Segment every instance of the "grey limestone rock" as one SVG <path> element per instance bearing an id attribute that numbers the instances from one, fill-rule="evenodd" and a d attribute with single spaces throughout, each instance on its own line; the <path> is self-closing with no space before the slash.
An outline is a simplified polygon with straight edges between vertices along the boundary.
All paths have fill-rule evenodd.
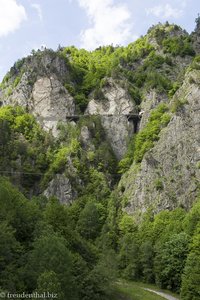
<path id="1" fill-rule="evenodd" d="M 28 83 L 29 73 L 24 73 L 18 86 L 14 89 L 13 93 L 9 97 L 5 98 L 3 105 L 7 105 L 6 104 L 15 106 L 18 105 L 24 107 L 29 112 L 33 114 L 38 120 L 41 124 L 45 130 L 51 130 L 53 135 L 56 137 L 58 134 L 57 125 L 59 121 L 66 122 L 66 116 L 74 115 L 75 109 L 75 104 L 73 98 L 54 74 L 49 77 L 40 77 L 34 84 L 33 89 Z"/>
<path id="2" fill-rule="evenodd" d="M 136 107 L 132 101 L 130 96 L 127 91 L 112 79 L 109 79 L 107 85 L 102 90 L 105 98 L 100 101 L 95 100 L 91 99 L 86 110 L 86 114 L 97 115 L 101 115 L 101 119 L 102 125 L 105 130 L 107 137 L 110 142 L 114 152 L 117 158 L 121 159 L 125 153 L 127 148 L 127 142 L 130 137 L 134 132 L 134 126 L 132 122 L 128 120 L 128 115 L 132 113 L 137 113 Z"/>
<path id="3" fill-rule="evenodd" d="M 57 136 L 58 133 L 57 128 L 57 123 L 60 121 L 66 122 L 66 115 L 74 115 L 75 105 L 73 98 L 65 88 L 63 84 L 69 74 L 66 62 L 61 58 L 55 55 L 54 50 L 45 50 L 37 53 L 37 54 L 28 56 L 19 70 L 16 66 L 12 67 L 14 71 L 10 72 L 12 75 L 9 79 L 4 88 L 0 94 L 0 101 L 1 105 L 6 105 L 21 106 L 34 115 L 40 122 L 45 130 L 52 130 L 53 135 Z M 16 85 L 15 83 L 16 79 L 20 80 Z"/>
<path id="4" fill-rule="evenodd" d="M 62 174 L 57 174 L 49 183 L 47 188 L 44 192 L 43 194 L 48 198 L 54 196 L 63 204 L 68 204 L 72 203 L 76 195 L 76 194 L 73 190 L 69 179 Z"/>
<path id="5" fill-rule="evenodd" d="M 133 164 L 128 172 L 124 174 L 119 184 L 119 188 L 124 191 L 123 196 L 129 200 L 126 209 L 129 213 L 135 213 L 138 211 L 145 211 L 149 208 L 153 208 L 156 213 L 164 209 L 173 209 L 179 206 L 189 209 L 197 196 L 200 179 L 200 87 L 200 71 L 194 70 L 187 73 L 183 85 L 176 93 L 172 101 L 183 100 L 185 104 L 179 107 L 177 111 L 166 128 L 162 130 L 159 141 L 155 145 L 153 149 L 146 153 L 140 166 Z"/>
<path id="6" fill-rule="evenodd" d="M 91 135 L 89 130 L 87 126 L 82 126 L 80 135 L 80 139 L 83 144 L 84 148 L 86 148 L 86 149 L 91 151 L 95 151 L 95 147 L 91 141 Z"/>
<path id="7" fill-rule="evenodd" d="M 6 105 L 13 105 L 13 106 L 17 105 L 22 106 L 26 108 L 29 106 L 29 100 L 31 95 L 32 89 L 30 85 L 28 83 L 30 75 L 30 73 L 28 72 L 24 72 L 22 76 L 20 81 L 16 88 L 14 89 L 11 95 L 7 96 L 5 96 L 7 89 L 2 93 L 1 97 L 3 100 L 3 104 Z"/>
<path id="8" fill-rule="evenodd" d="M 52 130 L 53 135 L 56 136 L 57 134 L 57 129 L 56 129 L 58 121 L 66 121 L 66 116 L 74 115 L 75 107 L 74 100 L 56 77 L 50 76 L 52 77 L 43 77 L 37 80 L 33 88 L 31 106 L 31 111 L 35 116 L 39 118 L 39 120 L 43 125 L 46 130 Z"/>
<path id="9" fill-rule="evenodd" d="M 153 109 L 159 104 L 162 102 L 166 103 L 167 101 L 168 103 L 168 97 L 163 93 L 158 93 L 155 89 L 151 89 L 143 95 L 143 100 L 141 104 L 141 119 L 139 127 L 139 130 L 142 130 L 145 126 L 148 121 L 152 108 Z"/>

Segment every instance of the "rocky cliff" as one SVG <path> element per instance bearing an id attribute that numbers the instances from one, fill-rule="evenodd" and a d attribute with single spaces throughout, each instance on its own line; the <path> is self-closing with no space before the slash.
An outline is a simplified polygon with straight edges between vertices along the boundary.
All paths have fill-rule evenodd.
<path id="1" fill-rule="evenodd" d="M 164 209 L 172 209 L 178 206 L 188 209 L 195 200 L 198 194 L 200 178 L 200 140 L 199 136 L 200 128 L 200 70 L 192 70 L 187 72 L 182 86 L 176 93 L 170 103 L 170 106 L 177 105 L 177 111 L 171 115 L 171 119 L 168 125 L 160 134 L 159 140 L 150 151 L 146 153 L 139 167 L 134 163 L 126 174 L 121 179 L 119 186 L 123 191 L 123 197 L 128 198 L 128 204 L 125 209 L 130 213 L 144 211 L 150 208 L 157 212 Z"/>
<path id="2" fill-rule="evenodd" d="M 197 196 L 200 176 L 199 165 L 200 154 L 199 123 L 200 72 L 198 55 L 199 51 L 199 27 L 191 36 L 178 26 L 167 24 L 153 26 L 144 37 L 126 47 L 101 47 L 92 53 L 72 47 L 62 48 L 55 52 L 47 49 L 35 52 L 26 58 L 17 62 L 5 77 L 1 85 L 0 100 L 1 106 L 20 106 L 35 117 L 45 131 L 51 135 L 54 142 L 52 153 L 47 159 L 49 164 L 46 168 L 40 191 L 47 197 L 56 196 L 63 203 L 70 203 L 82 194 L 83 189 L 90 186 L 91 182 L 97 174 L 101 173 L 105 175 L 104 185 L 112 189 L 114 184 L 119 178 L 119 173 L 123 173 L 117 188 L 118 193 L 124 200 L 124 209 L 130 213 L 137 213 L 151 208 L 156 212 L 165 209 L 172 209 L 178 206 L 189 208 Z M 152 112 L 163 103 L 169 115 L 163 116 L 168 119 L 167 123 L 159 116 L 161 124 L 152 119 Z M 153 131 L 150 137 L 144 137 L 148 128 Z M 139 160 L 135 155 L 139 151 L 142 153 Z M 120 160 L 119 166 L 125 165 L 122 172 L 117 166 Z M 142 149 L 137 149 L 139 144 Z"/>
<path id="3" fill-rule="evenodd" d="M 111 144 L 112 148 L 118 159 L 121 159 L 125 153 L 127 149 L 127 145 L 130 138 L 134 133 L 134 122 L 129 121 L 129 116 L 133 114 L 138 114 L 138 110 L 136 106 L 131 99 L 131 97 L 125 88 L 121 88 L 120 83 L 117 83 L 111 79 L 107 79 L 106 86 L 102 90 L 104 99 L 101 101 L 95 101 L 95 99 L 91 99 L 86 110 L 86 114 L 93 115 L 100 115 L 103 128 L 104 128 L 108 139 Z"/>
<path id="4" fill-rule="evenodd" d="M 38 120 L 45 130 L 51 130 L 54 137 L 58 136 L 57 124 L 60 122 L 72 121 L 80 116 L 80 112 L 77 112 L 75 101 L 66 88 L 64 83 L 69 74 L 67 63 L 61 57 L 55 57 L 55 53 L 47 50 L 34 56 L 30 56 L 27 60 L 20 62 L 22 65 L 18 70 L 16 65 L 11 70 L 9 74 L 9 80 L 4 80 L 3 90 L 0 98 L 2 105 L 18 105 L 23 107 L 29 112 L 33 114 Z M 134 132 L 134 126 L 133 122 L 129 122 L 128 117 L 129 114 L 137 114 L 138 110 L 131 97 L 127 89 L 119 82 L 118 83 L 111 78 L 106 79 L 106 85 L 102 90 L 102 99 L 92 99 L 94 95 L 89 96 L 88 106 L 85 111 L 84 115 L 100 115 L 103 127 L 117 157 L 121 159 L 126 151 L 129 138 Z"/>

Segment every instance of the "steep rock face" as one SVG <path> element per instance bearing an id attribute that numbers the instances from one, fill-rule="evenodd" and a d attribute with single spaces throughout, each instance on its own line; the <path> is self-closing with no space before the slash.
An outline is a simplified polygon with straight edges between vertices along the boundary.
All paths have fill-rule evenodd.
<path id="1" fill-rule="evenodd" d="M 51 129 L 54 135 L 56 135 L 56 127 L 58 121 L 66 121 L 66 116 L 73 115 L 75 110 L 75 105 L 73 99 L 69 94 L 67 90 L 63 87 L 59 80 L 54 77 L 46 78 L 48 77 L 44 77 L 37 80 L 34 86 L 32 94 L 31 108 L 32 112 L 36 117 L 39 116 L 39 120 L 42 122 L 45 129 Z"/>
<path id="2" fill-rule="evenodd" d="M 91 135 L 89 130 L 87 126 L 84 126 L 81 128 L 80 139 L 82 143 L 84 148 L 90 151 L 95 151 L 95 147 L 91 141 Z"/>
<path id="3" fill-rule="evenodd" d="M 18 86 L 14 90 L 12 95 L 4 100 L 3 105 L 18 105 L 26 108 L 28 112 L 32 113 L 40 122 L 45 130 L 52 130 L 53 135 L 57 137 L 57 132 L 56 128 L 59 121 L 66 121 L 66 116 L 74 115 L 75 109 L 75 104 L 73 98 L 54 74 L 49 77 L 42 77 L 36 80 L 32 88 L 27 82 L 29 79 L 29 73 L 24 73 Z"/>
<path id="4" fill-rule="evenodd" d="M 137 129 L 142 130 L 147 123 L 152 109 L 162 102 L 169 103 L 168 93 L 176 81 L 179 85 L 183 80 L 185 70 L 192 60 L 192 55 L 181 55 L 181 52 L 174 55 L 169 51 L 165 53 L 162 41 L 164 37 L 189 37 L 186 32 L 169 25 L 159 27 L 148 35 L 143 46 L 136 47 L 135 52 L 127 51 L 127 62 L 123 57 L 119 62 L 119 70 L 110 71 L 96 78 L 96 72 L 92 75 L 98 84 L 92 85 L 85 84 L 85 79 L 89 79 L 82 71 L 83 65 L 79 70 L 77 61 L 68 53 L 65 57 L 61 52 L 56 53 L 51 50 L 39 51 L 15 64 L 4 83 L 0 96 L 0 104 L 20 105 L 24 107 L 35 116 L 46 130 L 51 130 L 54 136 L 58 136 L 57 125 L 58 121 L 66 122 L 66 116 L 70 116 L 69 121 L 75 126 L 80 126 L 76 137 L 82 148 L 89 156 L 85 158 L 89 161 L 87 167 L 91 165 L 92 158 L 98 150 L 99 145 L 105 138 L 106 133 L 107 149 L 111 145 L 118 160 L 122 159 L 126 151 L 129 139 Z M 192 144 L 192 140 L 198 138 L 195 132 L 200 129 L 194 123 L 195 118 L 192 114 L 195 110 L 192 100 L 196 97 L 195 91 L 198 81 L 198 76 L 194 74 L 187 75 L 185 83 L 178 94 L 180 98 L 185 98 L 184 92 L 190 90 L 193 95 L 190 101 L 192 106 L 185 105 L 172 119 L 167 129 L 162 132 L 160 141 L 156 145 L 143 159 L 140 170 L 134 165 L 123 177 L 119 185 L 124 195 L 129 201 L 128 211 L 132 212 L 139 210 L 144 211 L 151 206 L 157 211 L 166 208 L 173 208 L 180 204 L 186 207 L 191 204 L 185 200 L 189 196 L 191 203 L 195 197 L 197 185 L 196 181 L 198 169 L 196 165 L 198 161 L 197 157 L 192 164 L 187 157 L 199 149 L 197 144 L 192 151 L 188 145 Z M 63 174 L 54 174 L 46 185 L 45 195 L 50 196 L 54 195 L 59 198 L 62 203 L 71 203 L 74 199 L 78 184 L 84 188 L 76 169 L 71 162 L 70 168 L 67 164 L 63 166 Z M 103 135 L 95 143 L 94 136 L 99 134 L 100 129 L 84 121 L 79 123 L 80 118 L 75 114 L 83 110 L 81 104 L 86 104 L 89 99 L 89 103 L 83 118 L 92 119 L 91 115 L 100 115 Z M 135 123 L 129 116 L 133 114 L 138 114 L 137 107 L 134 103 L 134 97 L 137 104 L 142 113 L 140 125 Z M 115 74 L 115 79 L 107 78 L 108 74 Z M 149 55 L 149 42 L 154 48 Z M 189 126 L 197 130 L 191 133 Z M 148 74 L 153 72 L 152 78 L 148 78 Z M 74 108 L 76 100 L 77 109 Z M 168 80 L 170 84 L 166 88 Z M 188 92 L 186 98 L 190 98 Z M 69 153 L 67 159 L 71 159 Z M 104 147 L 101 152 L 105 153 Z M 161 83 L 157 84 L 160 79 Z"/>
<path id="5" fill-rule="evenodd" d="M 1 98 L 2 100 L 4 105 L 20 105 L 27 108 L 29 105 L 29 100 L 31 96 L 32 88 L 28 83 L 30 77 L 30 73 L 28 71 L 24 73 L 23 74 L 19 83 L 15 89 L 13 91 L 11 95 L 6 95 L 7 91 L 6 89 L 4 92 L 3 94 L 2 92 Z"/>
<path id="6" fill-rule="evenodd" d="M 73 115 L 75 110 L 75 104 L 73 99 L 63 85 L 69 74 L 68 67 L 66 61 L 58 56 L 56 54 L 53 50 L 38 51 L 37 54 L 31 55 L 15 64 L 10 71 L 8 79 L 5 83 L 0 95 L 0 102 L 4 105 L 11 105 L 15 106 L 18 105 L 26 108 L 27 111 L 34 114 L 42 124 L 45 130 L 52 130 L 53 135 L 56 136 L 57 132 L 56 128 L 58 121 L 66 121 L 66 115 Z"/>
<path id="7" fill-rule="evenodd" d="M 119 115 L 117 116 L 101 116 L 102 125 L 104 128 L 108 139 L 116 156 L 119 160 L 122 158 L 125 153 L 127 149 L 127 146 L 130 136 L 132 136 L 134 132 L 134 127 L 133 123 L 128 121 L 127 117 L 124 115 Z"/>
<path id="8" fill-rule="evenodd" d="M 43 74 L 53 73 L 57 76 L 59 80 L 62 80 L 68 76 L 69 74 L 68 65 L 67 67 L 65 60 L 55 55 L 55 52 L 54 52 L 44 55 L 41 56 L 41 61 L 37 61 L 33 59 L 32 65 L 33 64 L 37 70 L 39 68 L 41 69 L 41 65 L 42 66 L 41 75 L 39 76 L 45 75 Z M 39 66 L 38 65 L 39 62 Z"/>
<path id="9" fill-rule="evenodd" d="M 53 196 L 57 198 L 63 204 L 68 204 L 72 203 L 72 202 L 76 196 L 76 194 L 73 190 L 69 179 L 62 174 L 57 174 L 50 182 L 47 188 L 44 192 L 43 194 L 48 198 Z"/>
<path id="10" fill-rule="evenodd" d="M 102 125 L 105 130 L 107 137 L 110 142 L 114 152 L 117 158 L 121 159 L 126 151 L 127 147 L 127 143 L 129 138 L 134 132 L 134 126 L 133 122 L 129 121 L 127 116 L 132 113 L 137 113 L 137 109 L 131 100 L 131 98 L 127 91 L 118 84 L 111 79 L 109 79 L 107 84 L 102 90 L 105 99 L 98 101 L 91 99 L 86 110 L 86 114 L 96 115 L 99 114 L 101 115 L 101 119 Z"/>
<path id="11" fill-rule="evenodd" d="M 184 101 L 185 105 L 180 106 L 168 125 L 161 133 L 160 139 L 152 150 L 145 155 L 140 167 L 133 164 L 129 171 L 123 176 L 119 186 L 124 196 L 129 201 L 126 210 L 130 213 L 134 213 L 137 211 L 146 211 L 149 207 L 153 208 L 155 212 L 165 209 L 172 209 L 178 206 L 189 208 L 196 197 L 199 185 L 200 175 L 200 140 L 199 136 L 200 128 L 200 71 L 194 70 L 186 74 L 185 82 L 175 95 L 173 101 Z"/>
<path id="12" fill-rule="evenodd" d="M 166 94 L 162 93 L 158 93 L 154 88 L 154 90 L 152 89 L 145 93 L 144 97 L 143 95 L 143 100 L 141 104 L 141 110 L 140 115 L 141 113 L 141 119 L 139 127 L 139 130 L 142 130 L 145 126 L 148 121 L 151 111 L 151 110 L 155 108 L 159 103 L 164 102 L 164 103 L 169 101 L 169 100 Z"/>

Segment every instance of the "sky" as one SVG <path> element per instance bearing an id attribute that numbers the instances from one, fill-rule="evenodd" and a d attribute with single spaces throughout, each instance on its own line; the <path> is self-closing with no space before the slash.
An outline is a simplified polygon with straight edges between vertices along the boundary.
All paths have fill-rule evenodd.
<path id="1" fill-rule="evenodd" d="M 159 22 L 163 23 L 167 21 L 178 24 L 189 32 L 193 31 L 195 27 L 195 19 L 200 11 L 200 0 L 91 0 L 0 0 L 0 81 L 14 63 L 19 59 L 30 54 L 32 49 L 39 50 L 43 46 L 57 50 L 58 45 L 65 46 L 74 45 L 79 48 L 85 48 L 91 51 L 101 45 L 126 45 L 135 40 L 142 35 L 145 35 L 149 27 Z"/>

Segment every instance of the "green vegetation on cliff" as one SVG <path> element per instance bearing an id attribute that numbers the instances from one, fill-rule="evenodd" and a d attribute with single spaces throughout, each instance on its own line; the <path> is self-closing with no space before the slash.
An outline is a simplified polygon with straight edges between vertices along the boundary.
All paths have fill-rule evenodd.
<path id="1" fill-rule="evenodd" d="M 171 118 L 170 114 L 168 112 L 169 110 L 167 105 L 163 103 L 161 103 L 155 109 L 151 111 L 151 114 L 147 123 L 145 127 L 136 135 L 130 140 L 127 152 L 124 157 L 119 163 L 119 173 L 123 173 L 127 170 L 128 170 L 133 161 L 137 163 L 141 162 L 146 152 L 152 148 L 153 148 L 155 142 L 159 140 L 159 134 L 162 129 L 162 128 L 166 127 L 169 122 Z"/>
<path id="2" fill-rule="evenodd" d="M 0 87 L 7 101 L 13 94 L 27 75 L 27 89 L 32 91 L 34 84 L 39 77 L 50 77 L 53 73 L 74 98 L 76 105 L 76 120 L 58 123 L 59 134 L 54 138 L 50 130 L 45 132 L 33 116 L 20 106 L 4 106 L 0 108 L 0 176 L 0 263 L 0 293 L 16 293 L 49 292 L 57 294 L 57 300 L 105 300 L 112 299 L 113 287 L 119 277 L 129 280 L 154 284 L 158 286 L 181 294 L 183 300 L 199 300 L 200 269 L 200 203 L 198 198 L 189 211 L 179 206 L 179 199 L 172 199 L 177 202 L 176 209 L 160 211 L 157 215 L 151 209 L 141 212 L 137 218 L 126 213 L 124 207 L 129 200 L 121 197 L 124 187 L 119 190 L 117 184 L 120 177 L 134 163 L 134 173 L 138 170 L 146 153 L 155 146 L 160 137 L 161 130 L 167 126 L 173 114 L 185 109 L 186 99 L 171 98 L 180 87 L 182 75 L 186 70 L 182 63 L 189 64 L 195 54 L 191 38 L 179 26 L 167 24 L 153 26 L 145 36 L 125 47 L 102 46 L 91 52 L 73 47 L 60 48 L 55 52 L 50 49 L 34 52 L 28 57 L 17 62 L 5 77 Z M 142 129 L 131 137 L 127 152 L 119 163 L 116 158 L 99 116 L 82 116 L 92 96 L 99 103 L 107 104 L 104 92 L 110 77 L 126 90 L 135 105 L 136 111 L 140 111 L 149 91 L 156 91 L 158 97 L 150 107 L 148 117 Z M 46 192 L 51 184 L 59 175 L 70 181 L 71 198 L 68 205 L 62 205 L 56 197 L 45 197 Z M 160 192 L 166 189 L 161 178 L 154 178 L 155 191 Z M 199 71 L 199 56 L 195 56 L 190 68 Z M 179 69 L 175 66 L 180 59 Z M 191 172 L 192 181 L 195 175 Z M 120 292 L 126 292 L 121 287 Z M 65 196 L 69 192 L 64 190 Z"/>
<path id="3" fill-rule="evenodd" d="M 31 55 L 17 62 L 5 76 L 0 88 L 4 89 L 7 97 L 11 96 L 14 90 L 20 83 L 25 73 L 27 78 L 29 87 L 32 87 L 39 76 L 49 76 L 53 73 L 57 76 L 64 86 L 75 99 L 77 112 L 81 113 L 85 111 L 89 100 L 88 97 L 91 95 L 99 101 L 104 100 L 104 96 L 101 90 L 107 85 L 107 78 L 111 77 L 117 80 L 123 81 L 132 96 L 134 103 L 139 105 L 141 101 L 141 93 L 146 90 L 155 88 L 162 93 L 168 93 L 173 87 L 173 82 L 174 72 L 177 73 L 176 58 L 182 58 L 195 55 L 191 39 L 187 33 L 177 26 L 166 23 L 165 25 L 160 24 L 151 28 L 146 36 L 140 38 L 126 47 L 116 46 L 108 46 L 100 47 L 95 50 L 90 52 L 83 49 L 78 49 L 73 46 L 69 47 L 61 47 L 56 51 L 48 49 L 33 51 Z M 57 62 L 60 61 L 61 69 L 58 68 Z"/>
<path id="4" fill-rule="evenodd" d="M 166 104 L 162 103 L 154 110 L 152 111 L 147 124 L 144 129 L 140 131 L 136 137 L 135 144 L 134 156 L 134 160 L 137 162 L 141 162 L 145 153 L 150 149 L 153 147 L 155 140 L 156 142 L 159 138 L 159 134 L 162 128 L 166 126 L 169 122 L 171 117 L 168 113 L 167 114 L 168 108 Z"/>

